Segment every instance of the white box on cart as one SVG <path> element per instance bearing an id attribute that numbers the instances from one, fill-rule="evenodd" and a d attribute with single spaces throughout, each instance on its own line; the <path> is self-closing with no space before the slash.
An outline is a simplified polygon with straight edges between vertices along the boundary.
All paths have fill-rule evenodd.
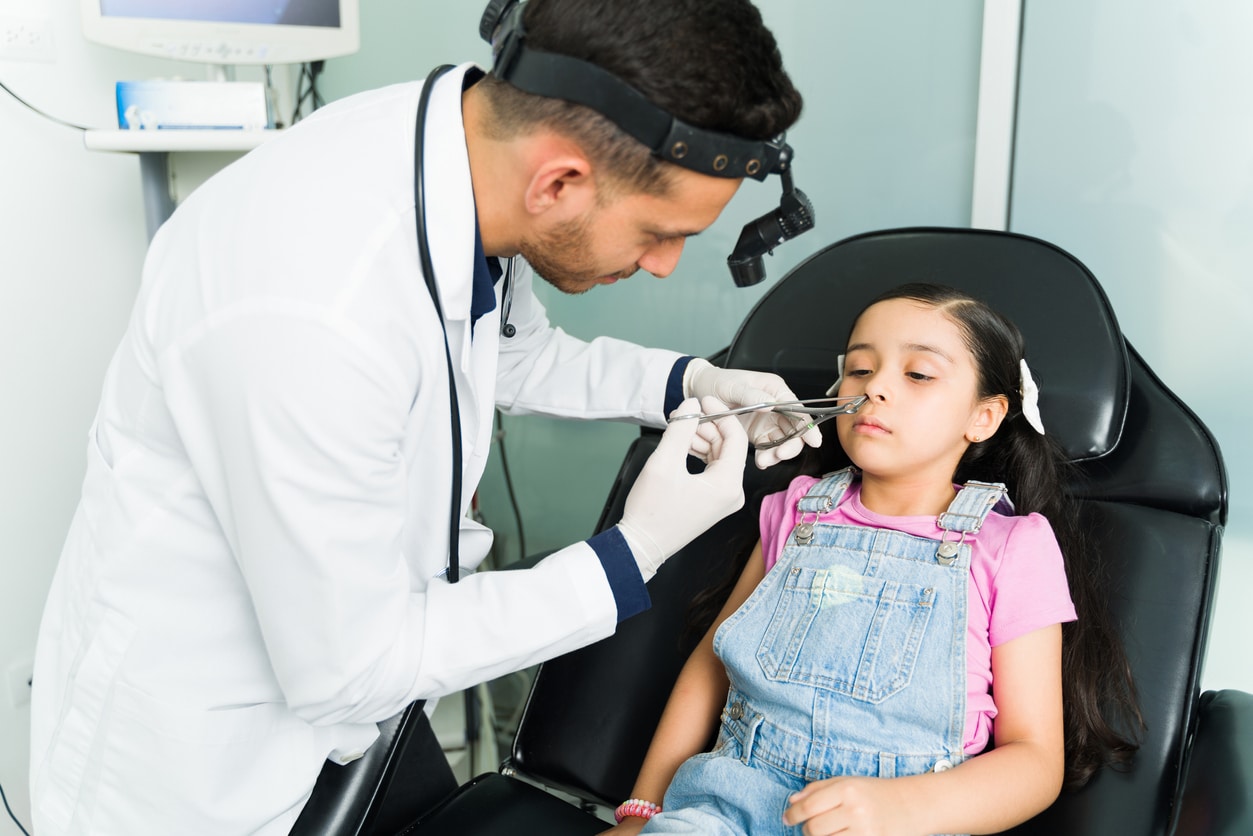
<path id="1" fill-rule="evenodd" d="M 259 82 L 171 81 L 119 81 L 116 85 L 117 111 L 119 128 L 130 130 L 209 129 L 238 130 L 260 130 L 269 127 L 270 123 L 264 86 Z"/>

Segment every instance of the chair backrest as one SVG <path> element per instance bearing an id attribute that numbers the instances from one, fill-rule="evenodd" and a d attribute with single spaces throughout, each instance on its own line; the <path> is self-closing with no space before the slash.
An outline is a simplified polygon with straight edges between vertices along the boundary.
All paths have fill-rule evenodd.
<path id="1" fill-rule="evenodd" d="M 854 317 L 875 295 L 904 282 L 925 281 L 953 285 L 986 300 L 1016 322 L 1026 338 L 1031 366 L 1041 387 L 1041 409 L 1046 425 L 1081 468 L 1084 479 L 1074 487 L 1107 569 L 1109 607 L 1126 643 L 1148 729 L 1134 766 L 1127 772 L 1102 771 L 1082 792 L 1064 794 L 1050 809 L 1013 832 L 1028 834 L 1167 834 L 1195 714 L 1227 502 L 1226 477 L 1218 447 L 1205 427 L 1161 382 L 1125 342 L 1103 290 L 1082 264 L 1053 245 L 1021 235 L 971 230 L 907 229 L 859 235 L 822 249 L 778 282 L 750 313 L 722 360 L 724 365 L 779 372 L 801 397 L 820 395 L 830 384 Z M 758 538 L 755 504 L 751 503 L 672 558 L 650 584 L 653 609 L 620 625 L 615 636 L 542 666 L 513 745 L 512 765 L 525 775 L 588 799 L 614 805 L 628 794 L 677 673 L 708 621 L 685 630 L 694 596 L 726 576 Z M 602 528 L 619 519 L 625 495 L 657 438 L 645 431 L 630 450 L 601 519 Z M 761 472 L 749 467 L 746 488 L 751 497 L 784 487 L 800 467 L 793 462 Z M 838 464 L 838 444 L 822 448 Z"/>

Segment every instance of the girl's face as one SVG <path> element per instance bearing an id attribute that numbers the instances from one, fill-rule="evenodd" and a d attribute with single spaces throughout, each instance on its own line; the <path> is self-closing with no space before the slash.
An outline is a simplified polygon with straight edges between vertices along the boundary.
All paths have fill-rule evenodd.
<path id="1" fill-rule="evenodd" d="M 978 399 L 978 369 L 957 325 L 938 309 L 916 300 L 894 299 L 872 305 L 856 321 L 846 354 L 840 396 L 867 395 L 870 399 L 856 414 L 837 418 L 837 434 L 851 461 L 869 476 L 918 482 L 934 480 L 950 484 L 958 463 L 969 444 L 976 439 L 986 440 L 995 432 L 1005 411 L 1005 397 Z"/>

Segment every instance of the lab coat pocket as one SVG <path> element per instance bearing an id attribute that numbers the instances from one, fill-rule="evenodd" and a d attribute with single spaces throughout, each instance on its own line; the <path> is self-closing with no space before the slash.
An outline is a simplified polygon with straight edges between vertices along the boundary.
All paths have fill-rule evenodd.
<path id="1" fill-rule="evenodd" d="M 140 526 L 141 514 L 147 512 L 148 506 L 135 503 L 139 496 L 123 488 L 125 461 L 119 461 L 96 423 L 89 432 L 86 468 L 78 514 L 86 524 L 93 550 L 106 552 L 123 548 L 133 541 Z"/>
<path id="2" fill-rule="evenodd" d="M 88 769 L 98 745 L 98 739 L 107 723 L 109 706 L 119 666 L 131 644 L 135 631 L 133 623 L 118 611 L 98 606 L 85 620 L 88 626 L 80 655 L 74 661 L 65 686 L 65 692 L 54 709 L 58 714 L 45 760 L 36 767 L 33 777 L 33 797 L 49 823 L 61 829 L 68 828 L 81 803 L 89 806 L 94 787 L 92 770 Z"/>
<path id="3" fill-rule="evenodd" d="M 320 769 L 326 751 L 319 751 L 319 732 L 293 716 L 283 703 L 264 703 L 209 709 L 172 705 L 126 683 L 118 683 L 115 699 L 115 715 L 102 774 L 103 789 L 96 819 L 106 832 L 218 833 L 247 832 L 258 823 L 296 815 Z M 134 809 L 134 787 L 142 784 L 147 802 L 143 809 Z M 127 804 L 113 803 L 125 787 L 131 787 Z M 119 792 L 108 790 L 111 783 Z"/>
<path id="4" fill-rule="evenodd" d="M 100 505 L 109 506 L 114 498 L 114 476 L 111 458 L 106 452 L 102 445 L 97 423 L 93 423 L 88 433 L 86 471 L 82 490 L 83 500 L 79 509 L 88 511 L 87 521 L 90 525 L 93 532 L 99 530 L 101 514 L 95 509 Z"/>
<path id="5" fill-rule="evenodd" d="M 105 472 L 112 472 L 114 459 L 112 450 L 103 437 L 97 420 L 93 422 L 88 433 L 90 459 L 96 459 Z"/>

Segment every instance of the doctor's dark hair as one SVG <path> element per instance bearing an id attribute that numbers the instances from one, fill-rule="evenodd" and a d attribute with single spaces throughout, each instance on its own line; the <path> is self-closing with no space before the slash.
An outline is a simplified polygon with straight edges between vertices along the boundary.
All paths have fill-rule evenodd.
<path id="1" fill-rule="evenodd" d="M 746 0 L 528 0 L 523 11 L 529 47 L 594 63 L 636 89 L 653 103 L 691 125 L 755 140 L 769 139 L 791 127 L 799 117 L 803 99 L 784 70 L 777 44 L 755 5 Z M 481 83 L 496 120 L 488 129 L 493 138 L 508 139 L 546 126 L 577 141 L 592 160 L 630 190 L 657 195 L 666 194 L 672 168 L 606 118 L 586 106 L 527 93 L 489 74 Z"/>
<path id="2" fill-rule="evenodd" d="M 1077 470 L 1054 439 L 1036 432 L 1023 415 L 1020 362 L 1025 356 L 1025 342 L 1016 325 L 982 301 L 950 287 L 931 284 L 907 284 L 884 293 L 866 306 L 893 299 L 913 300 L 935 308 L 957 326 L 974 359 L 978 373 L 979 399 L 1006 396 L 1010 407 L 999 429 L 988 439 L 970 445 L 959 464 L 953 481 L 963 483 L 972 479 L 1005 483 L 1017 514 L 1040 513 L 1050 522 L 1061 549 L 1077 620 L 1062 625 L 1063 642 L 1062 675 L 1065 724 L 1066 786 L 1081 787 L 1103 765 L 1124 766 L 1132 760 L 1144 725 L 1129 664 L 1100 593 L 1104 572 L 1099 552 L 1092 548 L 1081 521 L 1080 508 L 1069 490 L 1081 481 Z"/>

